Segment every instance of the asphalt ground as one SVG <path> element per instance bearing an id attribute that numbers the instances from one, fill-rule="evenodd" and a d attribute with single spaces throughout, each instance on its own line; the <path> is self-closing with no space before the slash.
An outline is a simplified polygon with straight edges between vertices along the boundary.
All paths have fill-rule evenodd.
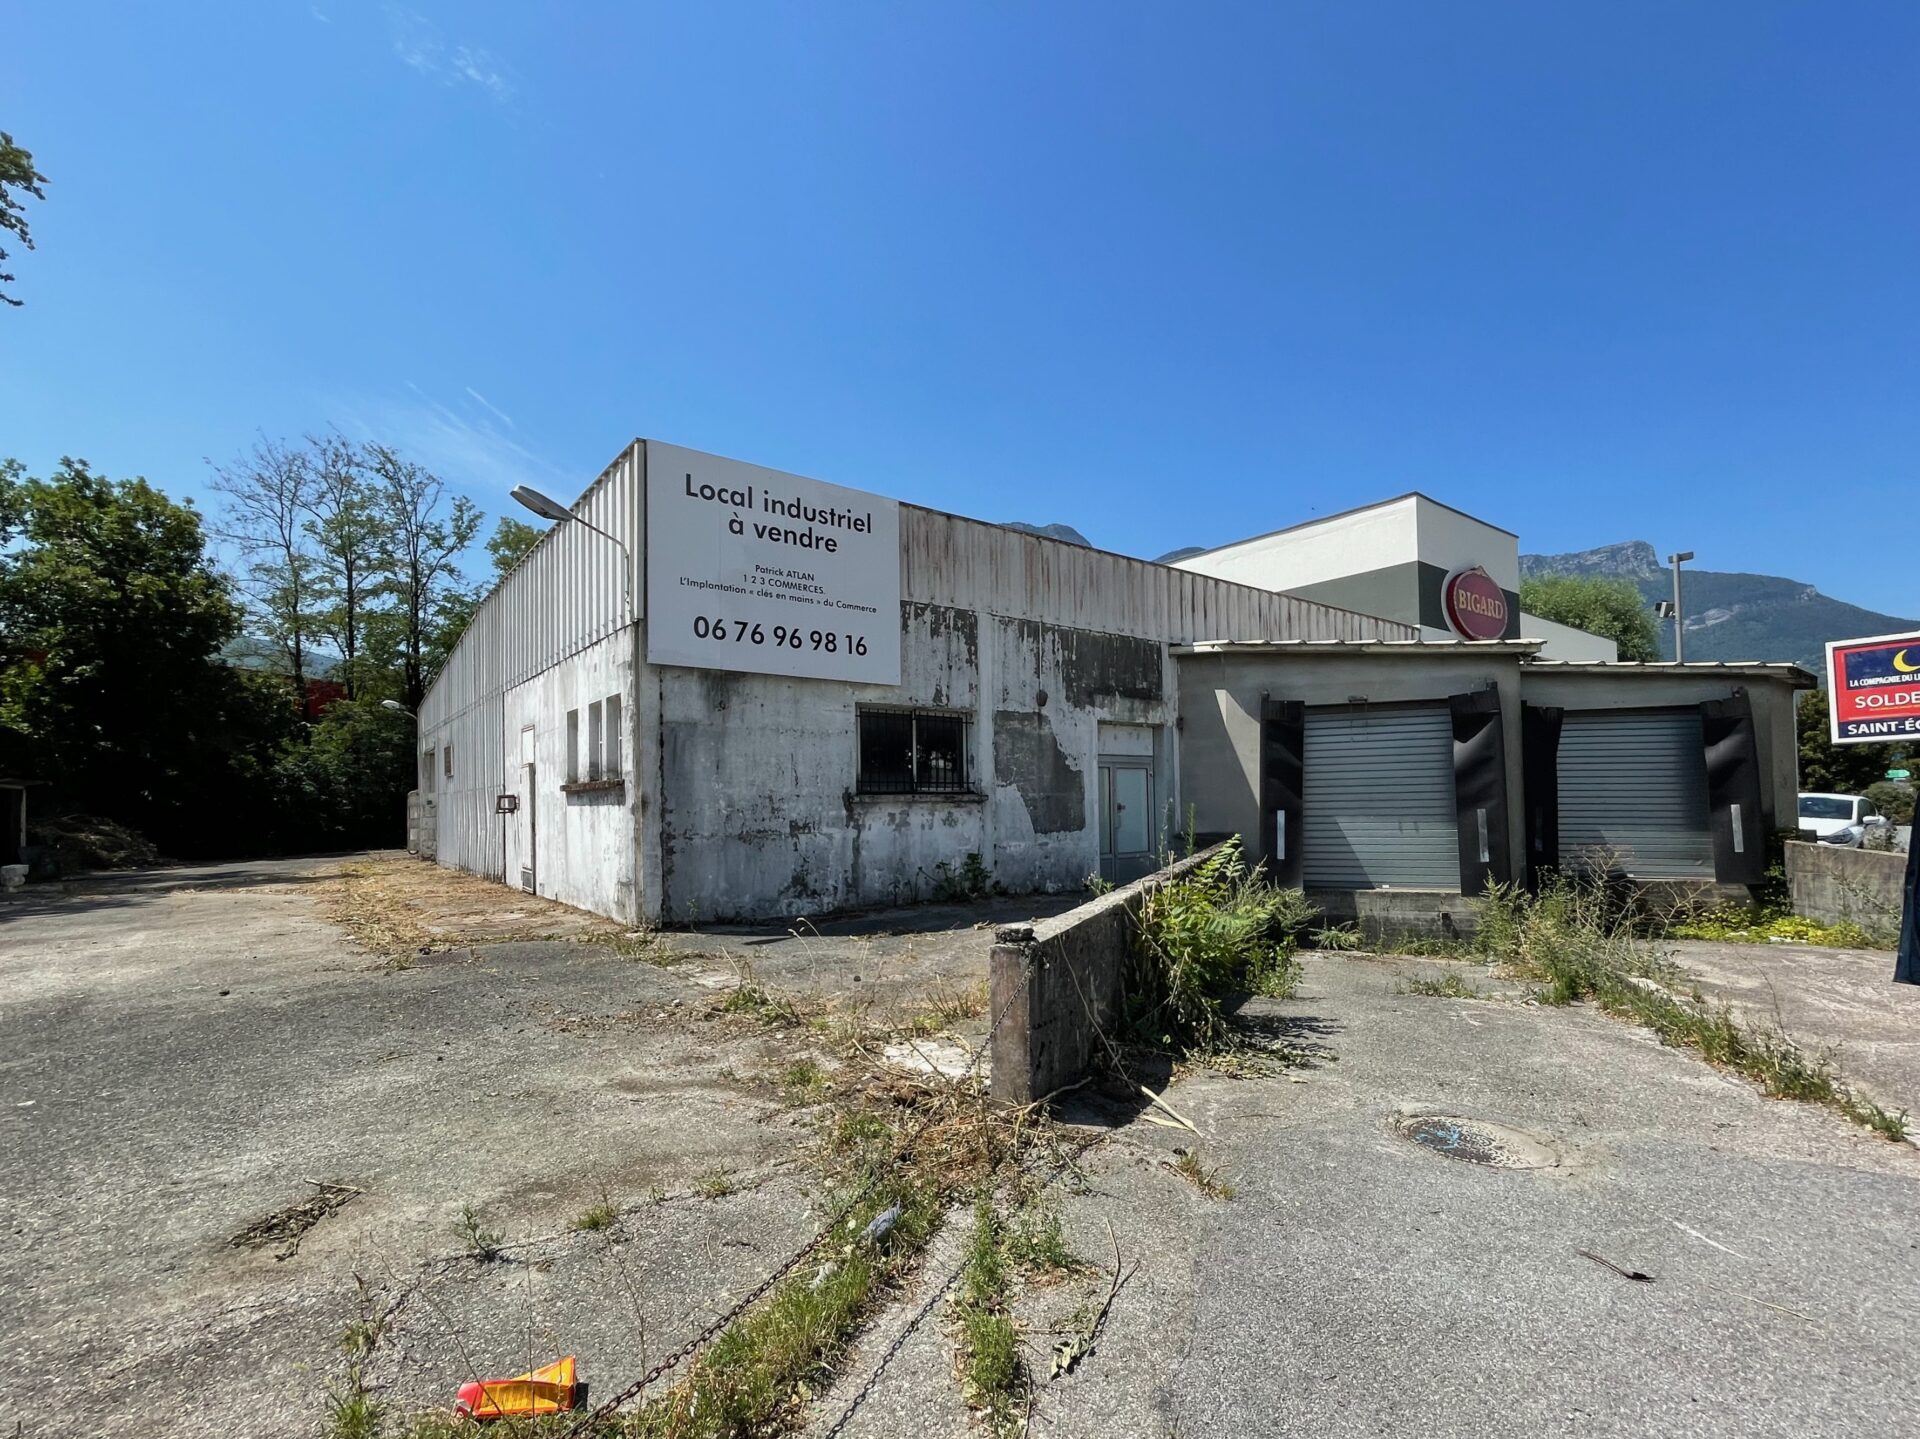
<path id="1" fill-rule="evenodd" d="M 813 1230 L 821 1205 L 802 1160 L 807 1129 L 766 1081 L 792 1054 L 788 1041 L 709 1016 L 743 949 L 763 982 L 819 985 L 878 964 L 883 989 L 977 984 L 991 936 L 961 912 L 929 940 L 903 916 L 856 933 L 754 933 L 674 940 L 664 967 L 592 942 L 500 944 L 423 955 L 399 969 L 355 949 L 312 901 L 327 861 L 130 877 L 0 907 L 0 1270 L 0 1411 L 30 1434 L 315 1434 L 360 1286 L 393 1318 L 372 1373 L 397 1408 L 445 1402 L 460 1381 L 575 1351 L 603 1393 L 750 1285 Z M 1295 1000 L 1249 1003 L 1245 1021 L 1294 1052 L 1288 1067 L 1259 1075 L 1183 1072 L 1166 1095 L 1198 1135 L 1084 1091 L 1065 1115 L 1090 1147 L 1051 1191 L 1088 1272 L 1026 1289 L 1017 1301 L 1038 1383 L 1031 1433 L 1071 1435 L 1530 1434 L 1871 1435 L 1915 1432 L 1912 1336 L 1920 1331 L 1920 1150 L 1875 1138 L 1828 1111 L 1777 1100 L 1594 1010 L 1396 993 L 1426 962 L 1315 955 Z M 956 1236 L 946 1235 L 805 1416 L 809 1433 L 967 1434 L 940 1282 Z M 1809 952 L 1699 963 L 1794 1015 L 1850 1023 L 1822 987 L 1864 984 L 1869 956 Z M 1397 1125 L 1434 1116 L 1503 1128 L 1536 1168 L 1482 1166 L 1413 1144 Z M 291 1249 L 233 1245 L 242 1231 L 321 1193 L 314 1180 L 353 1190 Z M 1047 1382 L 1049 1346 L 1108 1291 L 1115 1243 L 1125 1277 L 1088 1357 Z M 1210 1199 L 1168 1168 L 1176 1147 L 1197 1148 L 1237 1195 Z M 1878 1053 L 1904 1055 L 1920 1022 L 1866 999 Z M 473 1260 L 454 1231 L 465 1204 L 503 1236 L 505 1260 Z M 604 1197 L 621 1211 L 611 1230 L 576 1233 L 571 1221 Z"/>

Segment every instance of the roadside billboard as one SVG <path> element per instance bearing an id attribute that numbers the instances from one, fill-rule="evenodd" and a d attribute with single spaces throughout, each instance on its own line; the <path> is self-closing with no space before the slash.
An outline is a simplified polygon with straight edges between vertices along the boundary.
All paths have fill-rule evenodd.
<path id="1" fill-rule="evenodd" d="M 1826 674 L 1829 699 L 1831 738 L 1836 743 L 1879 743 L 1920 738 L 1920 632 L 1829 642 L 1826 648 Z"/>

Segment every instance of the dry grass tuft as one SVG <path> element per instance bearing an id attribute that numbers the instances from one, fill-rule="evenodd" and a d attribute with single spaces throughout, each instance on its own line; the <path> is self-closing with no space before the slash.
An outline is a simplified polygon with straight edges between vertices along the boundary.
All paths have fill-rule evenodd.
<path id="1" fill-rule="evenodd" d="M 608 943 L 624 949 L 633 948 L 633 932 L 614 921 L 500 885 L 494 881 L 410 857 L 355 861 L 343 865 L 337 877 L 320 882 L 313 890 L 325 916 L 347 930 L 357 946 L 393 961 L 403 961 L 421 953 L 506 941 L 555 940 Z"/>

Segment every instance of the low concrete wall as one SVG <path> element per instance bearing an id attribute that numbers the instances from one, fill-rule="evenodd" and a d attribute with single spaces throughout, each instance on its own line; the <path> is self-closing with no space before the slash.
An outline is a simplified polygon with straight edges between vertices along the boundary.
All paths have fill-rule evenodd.
<path id="1" fill-rule="evenodd" d="M 1384 947 L 1407 937 L 1469 938 L 1478 926 L 1474 900 L 1456 891 L 1412 889 L 1334 890 L 1306 890 L 1307 899 L 1321 911 L 1321 923 L 1332 925 L 1352 924 L 1360 931 L 1369 946 Z"/>
<path id="2" fill-rule="evenodd" d="M 1897 852 L 1878 852 L 1824 844 L 1793 841 L 1785 845 L 1785 866 L 1796 914 L 1826 923 L 1851 921 L 1870 931 L 1897 931 L 1901 915 L 1902 895 L 1907 856 Z"/>
<path id="3" fill-rule="evenodd" d="M 1035 924 L 1002 925 L 996 930 L 991 962 L 989 1014 L 999 1018 L 991 1049 L 991 1095 L 998 1101 L 1027 1104 L 1081 1078 L 1100 1048 L 1098 1028 L 1113 1034 L 1122 1019 L 1123 975 L 1138 913 L 1148 893 L 1187 874 L 1219 850 L 1218 844 L 1070 911 Z"/>

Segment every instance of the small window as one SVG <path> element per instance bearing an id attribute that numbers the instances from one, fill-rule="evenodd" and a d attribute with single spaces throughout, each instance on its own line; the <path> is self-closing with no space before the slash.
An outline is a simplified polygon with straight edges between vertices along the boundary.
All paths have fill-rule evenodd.
<path id="1" fill-rule="evenodd" d="M 579 713 L 576 709 L 567 711 L 566 727 L 567 780 L 570 784 L 580 781 Z"/>
<path id="2" fill-rule="evenodd" d="M 435 790 L 436 766 L 436 754 L 434 748 L 428 748 L 422 753 L 421 776 L 421 790 L 430 796 Z"/>
<path id="3" fill-rule="evenodd" d="M 597 701 L 588 705 L 587 776 L 589 780 L 598 780 L 603 777 L 602 762 L 603 729 L 602 724 L 602 703 Z"/>
<path id="4" fill-rule="evenodd" d="M 603 774 L 610 779 L 623 776 L 622 762 L 622 698 L 616 693 L 605 700 L 605 718 Z"/>
<path id="5" fill-rule="evenodd" d="M 453 747 L 450 742 L 442 750 L 443 768 L 444 778 L 451 779 L 453 775 Z"/>
<path id="6" fill-rule="evenodd" d="M 968 763 L 968 719 L 960 715 L 904 710 L 863 709 L 858 712 L 859 740 L 858 789 L 864 793 L 963 793 L 969 790 Z"/>

